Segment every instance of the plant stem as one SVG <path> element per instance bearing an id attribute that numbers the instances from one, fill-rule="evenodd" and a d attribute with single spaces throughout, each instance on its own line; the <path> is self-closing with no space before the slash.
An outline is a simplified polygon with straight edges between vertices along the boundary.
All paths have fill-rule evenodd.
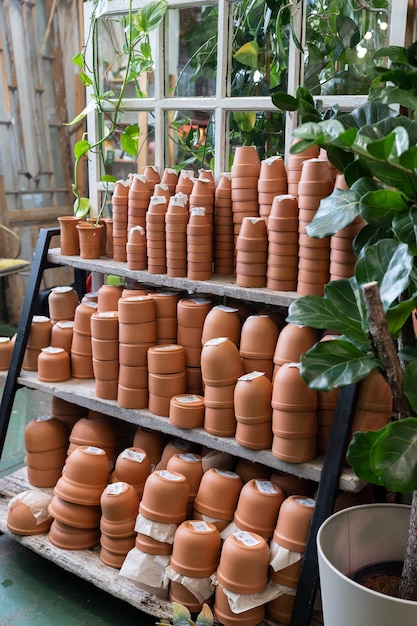
<path id="1" fill-rule="evenodd" d="M 377 355 L 385 368 L 387 380 L 391 387 L 393 395 L 394 411 L 396 415 L 399 419 L 407 417 L 413 414 L 408 401 L 403 392 L 403 370 L 391 335 L 388 328 L 379 292 L 378 282 L 374 281 L 364 285 L 363 290 L 371 339 Z"/>
<path id="2" fill-rule="evenodd" d="M 409 526 L 408 539 L 404 561 L 404 565 L 399 588 L 399 597 L 404 599 L 416 601 L 417 599 L 417 491 L 413 492 Z"/>

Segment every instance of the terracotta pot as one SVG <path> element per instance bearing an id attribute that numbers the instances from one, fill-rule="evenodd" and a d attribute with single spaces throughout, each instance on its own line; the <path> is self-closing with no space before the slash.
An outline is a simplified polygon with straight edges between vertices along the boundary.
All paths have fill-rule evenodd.
<path id="1" fill-rule="evenodd" d="M 71 355 L 71 373 L 73 378 L 85 379 L 89 379 L 94 378 L 94 374 L 92 364 L 92 359 L 90 355 L 81 355 L 75 354 L 72 350 Z"/>
<path id="2" fill-rule="evenodd" d="M 121 481 L 108 485 L 104 490 L 100 499 L 100 504 L 102 512 L 102 516 L 108 521 L 117 522 L 124 521 L 129 519 L 133 520 L 132 525 L 132 531 L 133 533 L 134 524 L 138 513 L 139 499 L 137 492 L 133 486 L 126 482 Z"/>
<path id="3" fill-rule="evenodd" d="M 119 321 L 126 324 L 133 323 L 139 323 L 150 322 L 154 320 L 156 315 L 154 298 L 150 295 L 138 295 L 119 299 L 118 304 Z"/>
<path id="4" fill-rule="evenodd" d="M 27 348 L 34 350 L 40 351 L 41 349 L 50 345 L 51 333 L 52 326 L 53 324 L 49 317 L 38 315 L 34 315 L 32 318 L 30 330 L 27 344 Z"/>
<path id="5" fill-rule="evenodd" d="M 132 448 L 127 448 L 118 455 L 116 460 L 114 472 L 117 481 L 121 481 L 129 484 L 133 486 L 138 494 L 142 494 L 144 485 L 147 478 L 150 474 L 152 469 L 151 461 L 145 451 L 139 448 L 130 447 Z"/>
<path id="6" fill-rule="evenodd" d="M 33 419 L 24 427 L 24 443 L 26 451 L 35 453 L 38 452 L 44 452 L 49 450 L 60 449 L 68 445 L 68 432 L 64 424 L 58 418 L 50 416 L 43 416 Z"/>
<path id="7" fill-rule="evenodd" d="M 176 572 L 185 576 L 201 578 L 210 576 L 216 570 L 220 556 L 220 535 L 218 530 L 212 523 L 188 520 L 181 523 L 178 527 L 175 533 L 172 553 L 170 561 L 170 565 Z"/>
<path id="8" fill-rule="evenodd" d="M 217 570 L 217 578 L 220 584 L 230 591 L 237 593 L 254 594 L 264 590 L 268 582 L 269 548 L 265 539 L 258 534 L 245 531 L 236 531 L 225 539 L 222 548 L 219 564 Z"/>
<path id="9" fill-rule="evenodd" d="M 295 595 L 283 594 L 277 598 L 271 601 L 266 604 L 266 615 L 270 618 L 279 622 L 283 624 L 290 624 L 292 614 L 295 600 Z"/>
<path id="10" fill-rule="evenodd" d="M 104 340 L 111 340 L 109 339 L 117 340 L 119 337 L 119 325 L 118 312 L 115 310 L 111 311 L 100 311 L 92 315 L 90 320 L 91 322 L 91 334 L 93 338 Z"/>
<path id="11" fill-rule="evenodd" d="M 101 488 L 100 495 L 107 481 L 108 471 L 108 459 L 106 454 L 103 449 L 92 446 L 80 446 L 74 450 L 70 456 L 68 456 L 63 477 L 64 478 L 78 484 L 88 486 Z"/>
<path id="12" fill-rule="evenodd" d="M 101 232 L 104 228 L 103 224 L 93 225 L 86 222 L 81 222 L 76 226 L 79 235 L 80 253 L 81 258 L 86 259 L 96 259 L 100 257 L 101 247 Z"/>
<path id="13" fill-rule="evenodd" d="M 141 343 L 154 344 L 156 339 L 156 322 L 154 320 L 149 322 L 125 324 L 119 324 L 119 338 L 120 344 L 134 344 L 140 337 Z"/>
<path id="14" fill-rule="evenodd" d="M 51 347 L 61 348 L 70 354 L 72 344 L 74 324 L 74 321 L 68 320 L 70 321 L 60 321 L 54 324 L 51 331 Z M 1 346 L 0 351 L 1 353 Z M 1 364 L 0 367 L 1 370 Z"/>
<path id="15" fill-rule="evenodd" d="M 234 384 L 239 376 L 243 375 L 243 368 L 238 349 L 234 343 L 226 337 L 219 337 L 206 342 L 202 349 L 201 356 L 201 364 L 202 376 L 205 383 L 214 386 L 221 386 Z"/>
<path id="16" fill-rule="evenodd" d="M 51 319 L 54 323 L 61 320 L 73 320 L 75 315 L 75 310 L 79 303 L 78 293 L 70 286 L 60 286 L 51 289 L 48 298 L 48 305 Z"/>
<path id="17" fill-rule="evenodd" d="M 70 435 L 70 442 L 82 446 L 90 446 L 107 449 L 114 449 L 116 445 L 117 435 L 115 427 L 112 421 L 108 419 L 92 418 L 80 418 L 76 423 L 73 428 Z"/>
<path id="18" fill-rule="evenodd" d="M 137 343 L 129 343 L 119 342 L 119 361 L 121 365 L 140 367 L 147 367 L 147 351 L 155 342 Z"/>
<path id="19" fill-rule="evenodd" d="M 287 362 L 298 362 L 302 354 L 310 349 L 315 344 L 317 339 L 315 331 L 311 328 L 307 326 L 299 326 L 292 324 L 288 324 L 280 331 L 276 345 L 273 360 L 276 365 L 281 365 Z"/>
<path id="20" fill-rule="evenodd" d="M 244 375 L 237 380 L 234 392 L 234 404 L 236 419 L 239 421 L 248 423 L 263 422 L 271 418 L 272 412 L 271 404 L 272 394 L 272 385 L 270 381 L 263 372 L 252 372 L 254 373 Z"/>
<path id="21" fill-rule="evenodd" d="M 162 542 L 142 533 L 137 533 L 135 543 L 136 548 L 141 551 L 148 554 L 156 554 L 168 555 L 172 553 L 173 544 L 166 542 Z"/>
<path id="22" fill-rule="evenodd" d="M 142 499 L 139 506 L 139 512 L 147 518 L 158 522 L 171 523 L 180 523 L 185 520 L 186 514 L 189 491 L 188 481 L 183 475 L 176 472 L 170 472 L 166 470 L 155 470 L 147 479 L 145 483 Z"/>
<path id="23" fill-rule="evenodd" d="M 180 428 L 190 429 L 202 427 L 204 422 L 204 408 L 205 410 L 204 399 L 202 396 L 193 394 L 182 394 L 173 396 L 170 400 L 169 417 L 170 423 Z"/>
<path id="24" fill-rule="evenodd" d="M 66 550 L 81 550 L 95 547 L 99 542 L 99 533 L 98 529 L 81 529 L 73 527 L 58 521 L 59 520 L 54 520 L 51 525 L 48 537 L 50 542 L 57 547 Z"/>
<path id="25" fill-rule="evenodd" d="M 267 418 L 267 420 L 250 424 L 237 421 L 235 433 L 235 441 L 241 446 L 245 448 L 254 450 L 271 449 L 272 437 L 271 420 Z"/>
<path id="26" fill-rule="evenodd" d="M 80 254 L 79 239 L 78 233 L 76 227 L 80 220 L 74 216 L 62 216 L 58 218 L 60 229 L 60 239 L 61 253 L 62 255 L 75 256 Z"/>
<path id="27" fill-rule="evenodd" d="M 229 605 L 228 599 L 220 585 L 216 586 L 215 594 L 214 613 L 216 618 L 225 626 L 256 626 L 262 622 L 265 616 L 265 609 L 264 605 L 261 605 L 238 614 L 232 612 Z"/>
<path id="28" fill-rule="evenodd" d="M 118 300 L 122 297 L 123 289 L 123 285 L 104 284 L 99 288 L 98 293 L 97 300 L 98 308 L 98 312 L 108 312 L 118 311 Z"/>
<path id="29" fill-rule="evenodd" d="M 7 526 L 10 531 L 17 535 L 25 535 L 30 536 L 47 533 L 54 519 L 48 515 L 45 520 L 38 523 L 39 518 L 35 517 L 30 503 L 33 493 L 30 489 L 21 493 L 10 502 L 7 513 Z M 48 505 L 49 496 L 45 494 L 39 494 L 37 499 L 42 498 L 46 510 Z"/>
<path id="30" fill-rule="evenodd" d="M 61 498 L 60 499 L 56 494 L 52 499 L 48 509 L 50 514 L 55 519 L 62 523 L 72 527 L 83 529 L 97 529 L 99 526 L 101 512 L 99 505 L 84 505 L 72 503 Z"/>
<path id="31" fill-rule="evenodd" d="M 118 405 L 124 408 L 129 409 L 144 409 L 148 407 L 149 401 L 149 394 L 147 388 L 131 387 L 123 385 L 119 383 L 118 386 L 117 397 L 117 401 Z"/>
<path id="32" fill-rule="evenodd" d="M 76 307 L 74 315 L 74 329 L 81 333 L 89 335 L 91 334 L 91 317 L 93 313 L 97 312 L 98 306 L 96 302 L 89 301 L 87 302 L 82 302 Z"/>
<path id="33" fill-rule="evenodd" d="M 9 367 L 11 359 L 14 346 L 14 342 L 8 337 L 0 337 L 0 370 L 7 370 Z"/>
<path id="34" fill-rule="evenodd" d="M 155 374 L 172 374 L 182 372 L 185 370 L 185 352 L 183 346 L 176 344 L 170 345 L 162 345 L 150 347 L 148 350 L 148 372 Z"/>
<path id="35" fill-rule="evenodd" d="M 270 481 L 251 479 L 242 488 L 234 515 L 234 523 L 242 530 L 258 533 L 266 539 L 268 539 L 272 537 L 276 525 L 280 507 L 285 498 L 284 492 Z"/>
<path id="36" fill-rule="evenodd" d="M 208 341 L 217 337 L 227 337 L 238 347 L 240 340 L 241 324 L 237 309 L 222 305 L 216 305 L 207 314 L 204 321 L 201 342 L 203 346 Z"/>
<path id="37" fill-rule="evenodd" d="M 133 441 L 133 447 L 140 448 L 146 452 L 152 466 L 154 466 L 160 461 L 164 447 L 166 443 L 166 437 L 161 433 L 156 431 L 152 431 L 139 427 L 138 428 L 135 433 Z"/>
<path id="38" fill-rule="evenodd" d="M 186 477 L 189 484 L 189 502 L 194 500 L 197 493 L 203 475 L 202 460 L 202 456 L 192 453 L 178 453 L 171 456 L 167 463 L 167 470 L 180 473 Z"/>
<path id="39" fill-rule="evenodd" d="M 67 451 L 68 445 L 61 446 L 63 447 L 46 450 L 39 452 L 26 452 L 26 463 L 28 467 L 41 470 L 58 469 L 62 469 L 65 463 L 67 455 Z"/>
<path id="40" fill-rule="evenodd" d="M 284 363 L 277 372 L 273 383 L 272 406 L 275 409 L 295 411 L 315 411 L 317 408 L 317 392 L 309 388 L 300 375 L 299 363 Z"/>
<path id="41" fill-rule="evenodd" d="M 285 499 L 280 508 L 276 527 L 274 533 L 274 540 L 281 546 L 289 550 L 303 553 L 305 549 L 307 539 L 310 528 L 315 505 L 315 501 L 311 498 L 294 495 Z"/>
<path id="42" fill-rule="evenodd" d="M 216 519 L 225 520 L 232 520 L 241 489 L 243 485 L 242 481 L 239 475 L 234 472 L 220 470 L 211 468 L 203 474 L 194 504 L 194 508 L 201 513 L 208 515 Z"/>
<path id="43" fill-rule="evenodd" d="M 203 603 L 199 601 L 193 593 L 182 584 L 176 581 L 171 580 L 169 588 L 169 599 L 171 603 L 176 602 L 187 608 L 191 613 L 200 613 Z M 205 600 L 207 604 L 210 600 L 210 598 Z"/>

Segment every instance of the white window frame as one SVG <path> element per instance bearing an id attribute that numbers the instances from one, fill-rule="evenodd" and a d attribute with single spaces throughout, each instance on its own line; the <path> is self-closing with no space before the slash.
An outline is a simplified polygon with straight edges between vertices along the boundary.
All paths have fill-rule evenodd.
<path id="1" fill-rule="evenodd" d="M 217 0 L 219 9 L 216 93 L 214 97 L 174 97 L 166 98 L 164 92 L 164 30 L 162 25 L 155 33 L 156 42 L 155 67 L 155 96 L 151 98 L 131 99 L 123 100 L 122 107 L 126 110 L 153 110 L 155 117 L 155 165 L 162 173 L 166 162 L 166 110 L 203 110 L 213 112 L 215 127 L 215 167 L 214 176 L 217 181 L 222 171 L 227 170 L 229 144 L 227 138 L 227 114 L 232 111 L 277 111 L 269 96 L 253 98 L 227 96 L 228 62 L 232 27 L 229 23 L 229 8 L 230 0 Z M 408 0 L 391 0 L 391 14 L 389 40 L 390 45 L 404 45 L 405 40 Z M 289 52 L 288 93 L 293 94 L 302 82 L 303 72 L 303 57 L 291 39 Z M 103 189 L 98 173 L 99 161 L 90 155 L 89 164 L 89 184 L 91 205 L 97 211 L 98 203 L 98 192 Z M 325 109 L 337 104 L 348 110 L 356 106 L 366 99 L 365 96 L 319 96 Z M 294 14 L 294 27 L 302 43 L 305 30 L 305 0 L 301 0 Z M 106 4 L 105 14 L 110 15 L 128 11 L 128 0 L 103 0 Z M 93 111 L 87 117 L 87 130 L 90 141 L 94 142 L 98 132 L 97 115 Z M 286 119 L 286 146 L 289 146 L 293 130 L 298 123 L 297 116 L 291 112 Z M 93 9 L 91 2 L 85 2 L 84 9 L 85 37 L 88 42 L 88 31 Z M 178 8 L 190 6 L 190 0 L 169 0 L 169 7 Z M 217 3 L 204 0 L 193 0 L 192 6 L 204 6 Z M 87 51 L 88 63 L 92 62 L 92 51 L 90 45 Z M 145 2 L 134 1 L 134 10 L 138 10 Z M 87 102 L 90 94 L 87 89 Z"/>

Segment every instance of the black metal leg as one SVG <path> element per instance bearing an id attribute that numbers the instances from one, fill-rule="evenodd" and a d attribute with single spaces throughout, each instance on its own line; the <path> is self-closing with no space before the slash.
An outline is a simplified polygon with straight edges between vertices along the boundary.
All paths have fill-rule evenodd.
<path id="1" fill-rule="evenodd" d="M 60 234 L 59 228 L 51 228 L 49 229 L 41 229 L 39 235 L 28 285 L 23 305 L 16 337 L 15 344 L 0 406 L 0 459 L 2 454 L 16 391 L 19 387 L 17 381 L 22 365 L 27 342 L 29 335 L 31 326 L 31 322 L 44 270 L 57 265 L 47 263 L 47 255 L 52 237 Z"/>
<path id="2" fill-rule="evenodd" d="M 291 620 L 290 626 L 308 626 L 311 622 L 312 615 L 319 579 L 316 540 L 317 533 L 322 523 L 332 514 L 337 493 L 340 476 L 349 440 L 359 386 L 351 385 L 340 390 L 333 423 L 321 475 L 312 522 L 307 542 Z"/>

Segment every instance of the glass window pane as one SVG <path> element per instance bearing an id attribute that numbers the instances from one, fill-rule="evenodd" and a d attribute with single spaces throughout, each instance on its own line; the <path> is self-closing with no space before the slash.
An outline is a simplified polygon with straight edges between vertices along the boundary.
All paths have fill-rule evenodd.
<path id="1" fill-rule="evenodd" d="M 358 95 L 367 94 L 374 75 L 371 68 L 371 59 L 376 50 L 388 45 L 390 1 L 386 0 L 380 2 L 372 1 L 366 4 L 366 9 L 359 8 L 359 4 L 343 1 L 336 5 L 318 0 L 309 0 L 307 7 L 304 86 L 315 94 L 338 95 Z"/>
<path id="2" fill-rule="evenodd" d="M 152 32 L 149 41 L 150 47 L 142 44 L 148 42 L 143 37 L 139 40 L 136 30 L 132 27 L 132 40 L 137 40 L 137 44 L 134 49 L 134 53 L 130 61 L 129 72 L 126 83 L 124 81 L 126 74 L 128 59 L 126 52 L 127 46 L 127 38 L 129 19 L 128 15 L 100 16 L 96 22 L 96 34 L 99 75 L 99 89 L 101 93 L 108 91 L 112 92 L 113 97 L 118 97 L 124 88 L 124 98 L 136 98 L 145 96 L 154 97 L 154 75 L 153 70 L 155 55 L 155 36 Z"/>
<path id="3" fill-rule="evenodd" d="M 228 113 L 229 142 L 230 140 L 229 151 L 232 156 L 237 146 L 250 145 L 256 146 L 261 160 L 270 156 L 283 155 L 284 151 L 284 128 L 285 118 L 281 111 L 236 111 Z"/>
<path id="4" fill-rule="evenodd" d="M 280 2 L 272 9 L 268 8 L 271 3 L 261 2 L 237 2 L 230 5 L 231 21 L 233 25 L 231 59 L 231 74 L 228 82 L 230 86 L 228 96 L 268 96 L 271 89 L 277 88 L 281 91 L 287 91 L 287 76 L 289 41 L 289 10 L 280 11 Z"/>
<path id="5" fill-rule="evenodd" d="M 166 126 L 168 130 L 167 155 L 167 167 L 183 167 L 194 170 L 196 174 L 200 168 L 212 168 L 212 161 L 214 153 L 214 119 L 212 111 L 166 111 Z"/>
<path id="6" fill-rule="evenodd" d="M 168 52 L 165 71 L 167 72 L 165 92 L 167 97 L 211 97 L 215 95 L 216 83 L 218 6 L 192 6 L 190 7 L 169 9 L 165 23 L 165 48 Z"/>

